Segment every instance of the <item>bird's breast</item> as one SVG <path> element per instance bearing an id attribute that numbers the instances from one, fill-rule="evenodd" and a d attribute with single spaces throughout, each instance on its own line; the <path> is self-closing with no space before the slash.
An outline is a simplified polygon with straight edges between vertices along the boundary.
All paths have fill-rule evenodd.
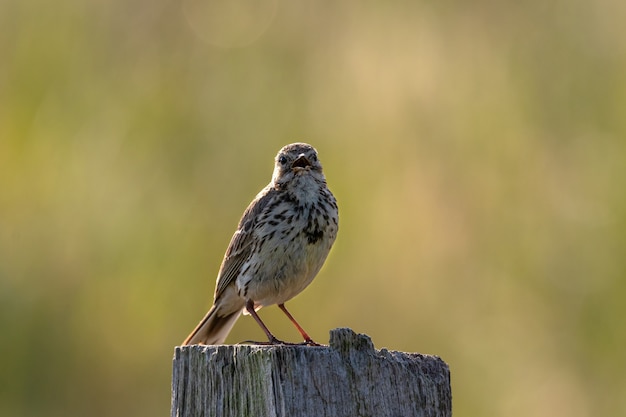
<path id="1" fill-rule="evenodd" d="M 337 235 L 337 215 L 336 204 L 330 191 L 318 189 L 314 198 L 303 198 L 286 192 L 268 205 L 259 218 L 255 231 L 255 245 L 250 258 L 242 268 L 245 272 L 236 280 L 246 298 L 252 299 L 259 305 L 268 305 L 285 302 L 301 292 L 313 279 L 323 264 Z"/>

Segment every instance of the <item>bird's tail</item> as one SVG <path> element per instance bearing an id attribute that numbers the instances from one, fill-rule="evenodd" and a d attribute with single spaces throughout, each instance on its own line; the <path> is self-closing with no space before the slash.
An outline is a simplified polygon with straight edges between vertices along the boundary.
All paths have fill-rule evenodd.
<path id="1" fill-rule="evenodd" d="M 242 311 L 241 309 L 231 313 L 221 316 L 219 315 L 215 306 L 213 306 L 192 332 L 181 345 L 190 345 L 197 344 L 214 345 L 223 343 Z"/>

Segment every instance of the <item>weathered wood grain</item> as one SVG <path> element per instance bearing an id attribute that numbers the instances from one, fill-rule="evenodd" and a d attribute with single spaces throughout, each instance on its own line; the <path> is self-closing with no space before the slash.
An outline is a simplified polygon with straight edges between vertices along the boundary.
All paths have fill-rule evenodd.
<path id="1" fill-rule="evenodd" d="M 449 368 L 443 360 L 435 356 L 375 349 L 369 337 L 356 334 L 350 329 L 331 330 L 330 345 L 321 347 L 299 346 L 262 346 L 248 345 L 186 346 L 176 348 L 173 366 L 172 401 L 171 417 L 292 416 L 304 417 L 311 416 L 347 417 L 362 416 L 392 417 L 427 416 L 451 417 L 451 393 Z"/>

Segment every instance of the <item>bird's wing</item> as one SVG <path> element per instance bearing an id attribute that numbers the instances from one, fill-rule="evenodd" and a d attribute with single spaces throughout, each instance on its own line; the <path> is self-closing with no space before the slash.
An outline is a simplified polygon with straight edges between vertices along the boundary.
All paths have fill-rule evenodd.
<path id="1" fill-rule="evenodd" d="M 268 186 L 252 201 L 245 211 L 227 249 L 218 274 L 215 293 L 216 300 L 230 284 L 235 282 L 241 270 L 242 265 L 250 258 L 254 245 L 254 230 L 258 220 L 258 216 L 265 207 L 275 196 L 275 188 Z"/>

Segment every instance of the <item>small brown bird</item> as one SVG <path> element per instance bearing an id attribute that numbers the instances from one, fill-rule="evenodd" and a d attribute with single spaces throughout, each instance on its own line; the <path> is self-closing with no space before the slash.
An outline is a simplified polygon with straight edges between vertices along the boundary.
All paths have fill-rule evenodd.
<path id="1" fill-rule="evenodd" d="M 328 188 L 316 150 L 310 145 L 303 143 L 295 143 L 283 147 L 276 156 L 274 172 L 270 183 L 258 194 L 245 211 L 227 249 L 218 274 L 213 305 L 207 314 L 182 344 L 222 344 L 243 310 L 253 317 L 267 335 L 270 344 L 283 344 L 268 329 L 255 311 L 262 307 L 277 304 L 292 322 L 303 337 L 305 344 L 317 345 L 286 309 L 284 303 L 300 293 L 314 278 L 322 266 L 335 240 L 338 229 L 338 208 L 335 198 Z"/>

